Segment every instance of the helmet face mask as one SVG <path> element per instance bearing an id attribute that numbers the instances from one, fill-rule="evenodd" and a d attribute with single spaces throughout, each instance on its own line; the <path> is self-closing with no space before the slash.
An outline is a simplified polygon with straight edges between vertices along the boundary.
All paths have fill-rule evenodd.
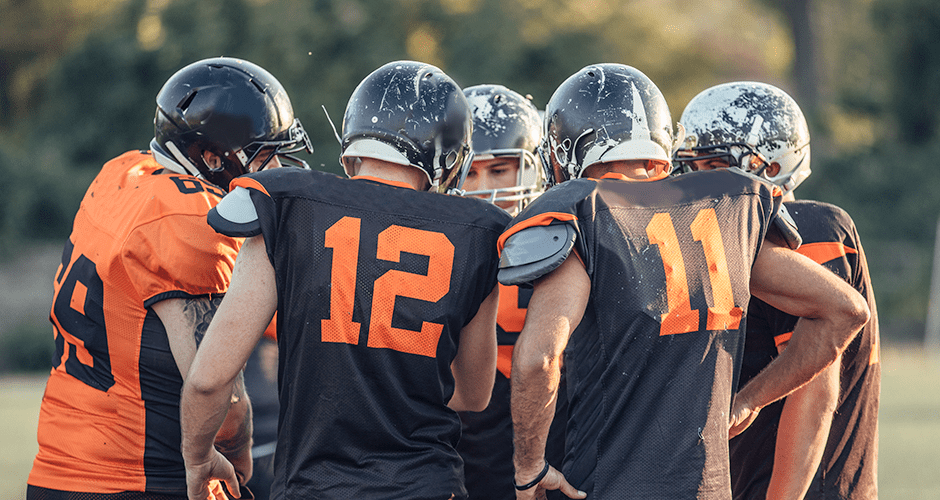
<path id="1" fill-rule="evenodd" d="M 480 197 L 493 204 L 506 203 L 510 202 L 514 203 L 514 208 L 508 211 L 512 214 L 516 214 L 530 202 L 539 196 L 544 190 L 544 171 L 533 153 L 528 151 L 512 150 L 494 150 L 487 154 L 474 157 L 474 161 L 501 158 L 510 158 L 517 162 L 516 181 L 513 186 L 499 188 L 464 191 L 462 196 L 471 196 Z"/>
<path id="2" fill-rule="evenodd" d="M 425 173 L 432 188 L 440 192 L 459 189 L 465 177 L 473 157 L 470 143 L 472 121 L 468 104 L 459 86 L 448 76 L 435 66 L 413 61 L 395 61 L 376 69 L 357 86 L 349 100 L 343 120 L 340 161 L 348 177 L 356 175 L 358 158 L 368 157 L 414 167 Z"/>
<path id="3" fill-rule="evenodd" d="M 259 140 L 247 145 L 235 154 L 245 170 L 259 157 L 263 155 L 268 155 L 256 170 L 261 171 L 275 156 L 281 158 L 286 157 L 301 164 L 305 169 L 310 167 L 302 160 L 291 155 L 302 151 L 313 152 L 313 147 L 309 137 L 297 118 L 288 130 L 288 138 L 281 140 Z"/>
<path id="4" fill-rule="evenodd" d="M 265 70 L 249 62 L 232 58 L 212 58 L 193 63 L 176 72 L 164 85 L 157 97 L 157 107 L 154 121 L 155 133 L 150 148 L 156 160 L 168 169 L 202 178 L 227 190 L 229 182 L 234 178 L 249 172 L 249 166 L 261 155 L 268 155 L 259 170 L 268 164 L 274 157 L 302 151 L 313 152 L 312 145 L 299 120 L 295 118 L 286 92 L 277 80 Z M 218 164 L 209 165 L 204 157 L 208 151 L 218 158 Z M 305 167 L 305 162 L 291 156 L 291 163 Z"/>
<path id="5" fill-rule="evenodd" d="M 755 175 L 762 175 L 770 164 L 764 156 L 750 145 L 743 143 L 732 142 L 714 146 L 693 147 L 677 151 L 672 162 L 680 164 L 677 170 L 682 169 L 682 172 L 689 172 L 694 170 L 691 164 L 712 159 L 719 159 L 727 163 L 727 167 L 732 167 L 747 171 Z"/>
<path id="6" fill-rule="evenodd" d="M 686 140 L 673 159 L 685 171 L 695 170 L 694 163 L 721 155 L 725 156 L 730 166 L 742 169 L 765 179 L 780 187 L 785 193 L 795 188 L 810 175 L 810 138 L 805 118 L 795 101 L 783 91 L 771 85 L 757 82 L 734 82 L 711 87 L 693 98 L 684 110 L 680 123 L 687 131 Z"/>
<path id="7" fill-rule="evenodd" d="M 567 79 L 558 87 L 546 107 L 544 137 L 539 149 L 550 185 L 581 177 L 585 169 L 593 164 L 623 160 L 649 160 L 670 162 L 674 139 L 670 113 L 664 97 L 654 83 L 639 70 L 622 64 L 595 64 L 584 68 Z"/>
<path id="8" fill-rule="evenodd" d="M 541 115 L 529 99 L 501 85 L 474 85 L 463 90 L 470 105 L 473 116 L 473 141 L 474 161 L 484 161 L 496 159 L 507 159 L 517 165 L 514 185 L 499 188 L 465 191 L 463 196 L 476 196 L 507 209 L 511 213 L 517 213 L 545 190 L 544 170 L 536 154 L 541 135 Z"/>

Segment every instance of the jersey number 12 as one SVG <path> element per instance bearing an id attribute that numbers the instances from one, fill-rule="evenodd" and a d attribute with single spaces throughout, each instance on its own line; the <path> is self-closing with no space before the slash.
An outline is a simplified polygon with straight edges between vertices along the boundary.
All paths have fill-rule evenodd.
<path id="1" fill-rule="evenodd" d="M 436 303 L 449 292 L 454 254 L 454 247 L 445 234 L 393 225 L 378 234 L 377 259 L 399 263 L 401 252 L 428 256 L 427 276 L 389 269 L 374 281 L 367 346 L 371 348 L 383 348 L 435 358 L 443 324 L 423 322 L 419 331 L 405 330 L 391 326 L 396 297 L 406 297 Z M 353 320 L 358 264 L 361 219 L 347 216 L 334 223 L 325 233 L 325 247 L 333 250 L 331 272 L 330 319 L 321 320 L 321 341 L 358 344 L 360 324 Z"/>

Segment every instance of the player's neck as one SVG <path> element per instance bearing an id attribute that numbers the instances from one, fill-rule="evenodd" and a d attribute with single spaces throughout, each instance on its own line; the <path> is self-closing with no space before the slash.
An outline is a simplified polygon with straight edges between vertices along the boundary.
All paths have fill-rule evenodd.
<path id="1" fill-rule="evenodd" d="M 373 177 L 390 181 L 407 184 L 419 191 L 428 191 L 429 185 L 426 174 L 416 167 L 400 165 L 388 162 L 368 158 L 364 158 L 355 175 L 362 177 Z"/>

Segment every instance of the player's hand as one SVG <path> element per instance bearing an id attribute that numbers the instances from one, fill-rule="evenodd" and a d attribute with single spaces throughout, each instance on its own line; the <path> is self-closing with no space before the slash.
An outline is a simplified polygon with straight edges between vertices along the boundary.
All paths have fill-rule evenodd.
<path id="1" fill-rule="evenodd" d="M 729 424 L 729 439 L 738 435 L 753 423 L 759 414 L 760 408 L 751 408 L 749 404 L 738 397 L 733 400 Z"/>
<path id="2" fill-rule="evenodd" d="M 536 486 L 524 491 L 516 491 L 516 496 L 517 500 L 527 500 L 532 499 L 543 500 L 547 499 L 546 490 L 559 490 L 570 498 L 582 499 L 586 497 L 586 493 L 579 491 L 569 483 L 560 471 L 550 466 L 549 470 L 545 476 Z"/>
<path id="3" fill-rule="evenodd" d="M 253 474 L 253 461 L 251 451 L 252 442 L 250 441 L 237 450 L 230 451 L 221 449 L 217 447 L 216 448 L 233 466 L 240 481 L 240 484 L 245 484 L 250 480 Z"/>
<path id="4" fill-rule="evenodd" d="M 186 462 L 187 493 L 189 500 L 206 500 L 209 496 L 209 484 L 211 479 L 218 479 L 224 482 L 226 487 L 236 498 L 240 498 L 239 480 L 234 467 L 221 453 L 213 449 L 207 461 L 202 463 L 194 463 Z"/>

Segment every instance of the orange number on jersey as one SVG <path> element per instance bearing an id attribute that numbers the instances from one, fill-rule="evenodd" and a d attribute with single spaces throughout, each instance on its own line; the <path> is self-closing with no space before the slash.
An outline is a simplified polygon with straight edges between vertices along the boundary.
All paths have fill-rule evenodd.
<path id="1" fill-rule="evenodd" d="M 698 214 L 691 225 L 691 230 L 694 240 L 702 243 L 705 257 L 707 262 L 713 301 L 713 306 L 707 309 L 707 330 L 718 330 L 735 329 L 739 327 L 742 314 L 742 309 L 734 305 L 734 300 L 727 263 L 716 214 L 714 209 L 703 209 Z"/>
<path id="2" fill-rule="evenodd" d="M 330 319 L 321 320 L 321 338 L 323 342 L 342 342 L 352 344 L 358 343 L 360 324 L 352 320 L 358 258 L 359 240 L 361 220 L 357 218 L 343 217 L 325 232 L 325 247 L 333 249 L 331 273 Z"/>
<path id="3" fill-rule="evenodd" d="M 691 308 L 687 277 L 678 239 L 671 217 L 668 213 L 656 213 L 647 226 L 647 234 L 651 243 L 659 246 L 666 278 L 667 302 L 668 311 L 662 315 L 660 335 L 668 335 L 694 332 L 699 330 L 699 312 Z M 742 314 L 741 308 L 734 306 L 734 299 L 723 244 L 714 209 L 702 209 L 691 224 L 693 239 L 702 243 L 708 269 L 714 305 L 708 308 L 706 330 L 733 329 L 738 328 Z"/>
<path id="4" fill-rule="evenodd" d="M 393 270 L 389 270 L 375 281 L 373 296 L 368 347 L 383 348 L 431 357 L 435 357 L 439 338 L 443 329 L 443 324 L 423 322 L 419 333 L 392 327 L 392 321 L 396 296 L 412 298 L 436 303 L 449 292 L 454 255 L 454 247 L 444 234 L 399 226 L 391 226 L 378 235 L 377 258 L 388 261 L 399 262 L 401 251 L 429 257 L 427 276 Z"/>
<path id="5" fill-rule="evenodd" d="M 393 225 L 379 234 L 376 258 L 399 263 L 401 252 L 428 256 L 428 273 L 421 275 L 391 269 L 374 281 L 367 347 L 382 348 L 431 357 L 435 356 L 443 325 L 438 323 L 423 322 L 419 332 L 392 327 L 396 296 L 436 302 L 445 296 L 449 290 L 454 256 L 454 246 L 444 234 Z M 333 249 L 331 275 L 330 319 L 321 320 L 321 340 L 327 342 L 358 343 L 360 324 L 352 320 L 357 272 L 361 219 L 345 216 L 326 231 L 325 247 Z"/>

